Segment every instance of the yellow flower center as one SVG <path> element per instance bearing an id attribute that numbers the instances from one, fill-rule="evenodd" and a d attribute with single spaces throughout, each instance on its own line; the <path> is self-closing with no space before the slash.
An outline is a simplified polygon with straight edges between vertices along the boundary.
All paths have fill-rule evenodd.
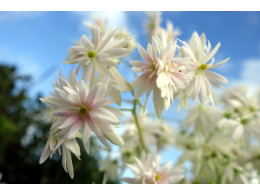
<path id="1" fill-rule="evenodd" d="M 79 113 L 83 116 L 87 116 L 88 114 L 88 108 L 86 106 L 82 106 L 79 111 Z"/>
<path id="2" fill-rule="evenodd" d="M 111 60 L 117 64 L 119 64 L 120 63 L 119 59 L 115 58 L 111 58 Z"/>
<path id="3" fill-rule="evenodd" d="M 96 56 L 96 52 L 94 51 L 89 51 L 85 54 L 90 58 L 94 58 Z"/>
<path id="4" fill-rule="evenodd" d="M 202 64 L 197 68 L 196 75 L 200 72 L 208 68 L 208 65 L 206 64 Z"/>
<path id="5" fill-rule="evenodd" d="M 157 173 L 155 177 L 155 180 L 158 181 L 161 179 L 161 175 Z"/>

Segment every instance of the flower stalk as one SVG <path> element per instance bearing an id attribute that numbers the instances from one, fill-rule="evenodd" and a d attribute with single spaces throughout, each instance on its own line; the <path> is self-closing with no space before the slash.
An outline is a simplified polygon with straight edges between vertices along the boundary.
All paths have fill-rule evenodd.
<path id="1" fill-rule="evenodd" d="M 148 151 L 144 143 L 142 132 L 142 130 L 139 123 L 136 111 L 137 101 L 139 100 L 134 100 L 133 103 L 133 108 L 132 113 L 134 117 L 135 122 L 138 132 L 139 138 L 141 145 L 142 150 L 145 150 L 147 153 Z"/>

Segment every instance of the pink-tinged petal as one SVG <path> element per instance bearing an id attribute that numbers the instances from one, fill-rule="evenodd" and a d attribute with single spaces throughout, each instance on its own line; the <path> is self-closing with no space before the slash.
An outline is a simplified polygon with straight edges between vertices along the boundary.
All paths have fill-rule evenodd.
<path id="1" fill-rule="evenodd" d="M 81 104 L 85 104 L 84 103 L 87 97 L 89 88 L 88 87 L 83 80 L 81 80 L 79 88 L 79 93 Z"/>
<path id="2" fill-rule="evenodd" d="M 147 62 L 151 64 L 153 63 L 153 61 L 151 57 L 147 52 L 142 46 L 139 45 L 137 46 L 139 53 L 143 59 Z"/>
<path id="3" fill-rule="evenodd" d="M 78 107 L 80 107 L 80 104 L 79 104 L 72 99 L 72 96 L 70 96 L 63 94 L 59 93 L 61 94 L 59 94 L 62 100 L 64 100 L 64 102 L 65 102 L 71 106 Z"/>
<path id="4" fill-rule="evenodd" d="M 138 68 L 151 67 L 153 67 L 151 65 L 141 61 L 130 61 L 129 63 L 133 66 Z"/>
<path id="5" fill-rule="evenodd" d="M 110 98 L 106 98 L 102 99 L 98 101 L 93 104 L 93 108 L 96 108 L 106 106 L 111 104 L 114 103 L 114 102 L 115 101 Z"/>
<path id="6" fill-rule="evenodd" d="M 40 98 L 41 101 L 49 105 L 57 108 L 60 108 L 69 107 L 65 104 L 64 106 L 64 102 L 58 98 L 57 97 L 49 96 L 48 97 Z"/>
<path id="7" fill-rule="evenodd" d="M 106 122 L 107 123 L 115 125 L 118 125 L 119 123 L 118 118 L 111 112 L 110 111 L 103 108 L 99 108 L 97 109 L 96 109 L 90 112 L 90 115 L 92 119 L 98 119 Z"/>
<path id="8" fill-rule="evenodd" d="M 74 123 L 71 127 L 70 127 L 68 131 L 64 136 L 66 139 L 71 139 L 76 138 L 77 134 L 82 126 L 84 121 L 83 119 L 79 119 L 75 122 Z"/>
<path id="9" fill-rule="evenodd" d="M 91 121 L 93 120 L 89 118 L 87 119 L 87 123 L 89 127 L 95 134 L 101 142 L 102 143 L 106 146 L 108 147 L 109 145 L 107 141 L 97 125 L 96 126 L 95 122 Z"/>
<path id="10" fill-rule="evenodd" d="M 77 121 L 79 120 L 80 116 L 75 115 L 73 116 L 72 116 L 64 120 L 64 122 L 57 128 L 62 129 L 63 129 L 72 125 Z"/>
<path id="11" fill-rule="evenodd" d="M 39 163 L 40 164 L 44 163 L 51 153 L 51 151 L 49 145 L 49 140 L 48 140 L 41 154 L 40 160 Z"/>
<path id="12" fill-rule="evenodd" d="M 59 109 L 58 111 L 53 113 L 53 116 L 60 117 L 70 117 L 74 115 L 75 115 L 76 110 L 74 109 Z"/>
<path id="13" fill-rule="evenodd" d="M 147 81 L 148 80 L 149 80 L 150 73 L 149 75 L 149 73 L 145 73 L 141 75 L 134 80 L 131 84 L 135 89 L 143 83 Z"/>
<path id="14" fill-rule="evenodd" d="M 134 94 L 134 99 L 139 99 L 145 92 L 146 91 L 149 80 L 144 80 L 146 81 L 142 81 L 144 82 L 140 84 L 137 89 L 135 93 Z"/>
<path id="15" fill-rule="evenodd" d="M 73 87 L 70 87 L 64 86 L 63 89 L 66 93 L 67 91 L 67 94 L 73 95 L 77 95 L 76 91 L 71 88 Z"/>
<path id="16" fill-rule="evenodd" d="M 101 120 L 103 121 L 99 121 L 98 125 L 100 130 L 102 131 L 102 133 L 105 137 L 107 139 L 112 143 L 119 146 L 123 146 L 124 145 L 124 141 L 116 132 L 112 127 L 113 126 L 108 125 L 105 121 Z"/>
<path id="17" fill-rule="evenodd" d="M 101 83 L 97 83 L 89 92 L 85 102 L 85 105 L 87 105 L 92 108 L 92 105 L 96 103 L 95 102 L 99 100 L 100 99 L 99 95 L 101 87 Z"/>
<path id="18" fill-rule="evenodd" d="M 118 117 L 116 118 L 121 118 L 119 117 L 124 116 L 124 113 L 120 110 L 110 106 L 104 106 L 104 108 L 108 110 L 116 116 Z"/>

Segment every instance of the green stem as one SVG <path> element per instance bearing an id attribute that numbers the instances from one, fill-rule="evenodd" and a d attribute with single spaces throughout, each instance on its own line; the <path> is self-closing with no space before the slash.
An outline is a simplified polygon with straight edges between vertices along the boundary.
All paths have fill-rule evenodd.
<path id="1" fill-rule="evenodd" d="M 119 109 L 122 111 L 127 111 L 132 112 L 133 110 L 134 109 L 121 108 Z"/>
<path id="2" fill-rule="evenodd" d="M 141 145 L 142 149 L 146 151 L 146 152 L 148 151 L 146 147 L 145 146 L 143 139 L 142 132 L 142 130 L 140 126 L 136 112 L 136 108 L 137 102 L 139 100 L 134 100 L 133 105 L 134 103 L 132 113 L 133 114 L 136 125 L 138 132 L 139 138 Z"/>

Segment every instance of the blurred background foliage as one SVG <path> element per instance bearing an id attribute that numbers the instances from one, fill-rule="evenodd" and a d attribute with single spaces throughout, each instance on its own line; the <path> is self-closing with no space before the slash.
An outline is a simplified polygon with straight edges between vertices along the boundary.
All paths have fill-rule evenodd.
<path id="1" fill-rule="evenodd" d="M 58 154 L 54 155 L 52 160 L 48 159 L 43 165 L 39 165 L 39 158 L 46 141 L 50 126 L 51 126 L 47 116 L 48 113 L 45 106 L 39 101 L 40 93 L 34 98 L 28 98 L 27 90 L 32 86 L 31 77 L 18 75 L 15 66 L 10 66 L 2 63 L 0 66 L 0 172 L 2 176 L 0 183 L 62 183 L 66 184 L 71 183 L 75 183 L 79 184 L 84 183 L 102 183 L 104 173 L 99 171 L 98 162 L 100 157 L 97 153 L 93 153 L 87 156 L 86 152 L 82 152 L 81 161 L 77 160 L 73 155 L 73 161 L 75 174 L 75 178 L 72 180 L 64 170 L 61 164 L 61 160 Z M 94 140 L 91 141 L 92 146 L 96 144 Z M 106 183 L 114 183 L 119 181 L 109 181 Z"/>

